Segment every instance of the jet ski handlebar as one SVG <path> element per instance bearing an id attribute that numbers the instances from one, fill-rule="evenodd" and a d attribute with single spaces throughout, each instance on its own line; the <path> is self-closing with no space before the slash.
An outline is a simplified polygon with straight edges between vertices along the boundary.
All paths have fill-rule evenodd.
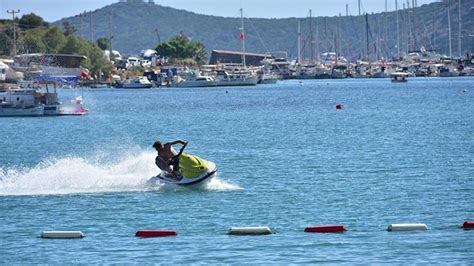
<path id="1" fill-rule="evenodd" d="M 182 146 L 179 152 L 175 157 L 179 157 L 183 152 L 188 143 L 187 141 L 182 141 Z"/>

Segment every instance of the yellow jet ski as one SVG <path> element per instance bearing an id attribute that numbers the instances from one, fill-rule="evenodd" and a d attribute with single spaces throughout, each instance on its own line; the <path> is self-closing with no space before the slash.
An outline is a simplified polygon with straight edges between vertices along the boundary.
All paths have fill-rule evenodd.
<path id="1" fill-rule="evenodd" d="M 156 176 L 151 178 L 148 183 L 154 184 L 158 183 L 173 184 L 183 186 L 206 183 L 212 179 L 217 171 L 217 167 L 215 163 L 205 160 L 193 155 L 185 153 L 182 153 L 177 156 L 179 160 L 179 174 L 171 174 L 165 171 L 162 172 Z"/>

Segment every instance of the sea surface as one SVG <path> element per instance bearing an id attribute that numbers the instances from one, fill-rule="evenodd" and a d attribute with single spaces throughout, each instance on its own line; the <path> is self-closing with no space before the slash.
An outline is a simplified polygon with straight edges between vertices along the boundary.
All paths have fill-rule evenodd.
<path id="1" fill-rule="evenodd" d="M 459 225 L 474 218 L 474 78 L 411 78 L 407 84 L 392 83 L 387 79 L 288 81 L 254 87 L 170 88 L 142 90 L 88 89 L 58 90 L 63 101 L 82 94 L 90 113 L 81 117 L 0 118 L 0 264 L 133 263 L 194 264 L 304 264 L 321 263 L 472 264 L 474 260 L 474 231 L 460 230 Z M 145 181 L 159 172 L 155 165 L 152 144 L 155 140 L 170 141 L 179 138 L 189 141 L 186 151 L 216 163 L 219 169 L 217 177 L 207 186 L 196 189 L 177 188 L 172 186 L 147 186 Z M 231 236 L 226 233 L 233 226 L 269 226 L 276 233 L 264 236 Z M 87 237 L 79 240 L 50 240 L 37 237 L 45 230 L 81 230 Z M 303 231 L 307 225 L 345 224 L 348 231 L 342 234 L 311 234 Z M 143 239 L 134 237 L 138 229 L 178 229 L 177 237 Z M 426 223 L 430 230 L 409 232 L 386 232 L 390 223 Z M 344 104 L 344 110 L 336 110 L 336 104 Z"/>

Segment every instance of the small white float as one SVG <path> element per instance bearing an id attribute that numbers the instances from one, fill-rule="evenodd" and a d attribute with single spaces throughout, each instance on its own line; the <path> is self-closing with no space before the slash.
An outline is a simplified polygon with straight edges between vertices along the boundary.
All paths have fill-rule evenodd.
<path id="1" fill-rule="evenodd" d="M 408 231 L 423 230 L 427 230 L 428 228 L 426 224 L 418 223 L 416 224 L 390 224 L 387 229 L 389 231 Z"/>
<path id="2" fill-rule="evenodd" d="M 76 239 L 85 237 L 85 233 L 84 235 L 81 231 L 43 231 L 41 235 L 42 238 L 55 239 Z"/>
<path id="3" fill-rule="evenodd" d="M 263 226 L 259 227 L 231 227 L 229 230 L 228 234 L 233 235 L 263 235 L 272 234 L 272 230 L 268 227 L 266 226 Z"/>

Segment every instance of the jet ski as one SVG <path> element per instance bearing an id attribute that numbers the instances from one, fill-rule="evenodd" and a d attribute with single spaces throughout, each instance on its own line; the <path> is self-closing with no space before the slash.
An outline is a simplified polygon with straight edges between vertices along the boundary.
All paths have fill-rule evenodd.
<path id="1" fill-rule="evenodd" d="M 217 167 L 216 164 L 210 161 L 204 160 L 196 156 L 187 153 L 183 153 L 179 155 L 179 175 L 174 175 L 167 172 L 163 171 L 159 174 L 149 179 L 147 183 L 153 185 L 160 183 L 169 184 L 173 184 L 181 186 L 186 186 L 198 184 L 202 184 L 206 183 L 212 179 L 215 175 L 217 171 Z"/>

